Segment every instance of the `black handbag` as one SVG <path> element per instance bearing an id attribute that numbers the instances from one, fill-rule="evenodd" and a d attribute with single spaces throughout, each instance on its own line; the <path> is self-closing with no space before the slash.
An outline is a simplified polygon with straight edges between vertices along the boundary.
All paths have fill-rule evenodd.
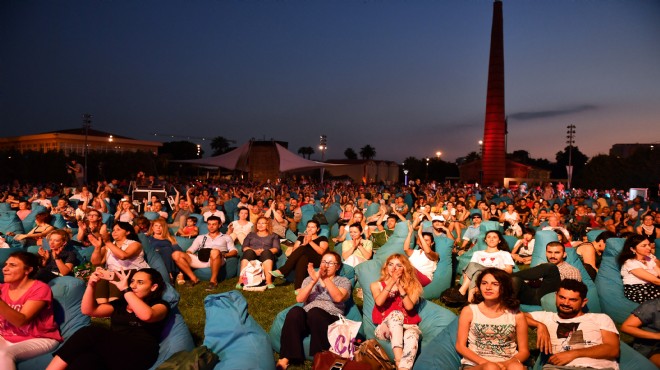
<path id="1" fill-rule="evenodd" d="M 197 252 L 197 256 L 200 262 L 208 262 L 210 259 L 211 249 L 213 248 L 204 248 L 206 240 L 207 240 L 207 236 L 204 236 L 200 248 Z"/>

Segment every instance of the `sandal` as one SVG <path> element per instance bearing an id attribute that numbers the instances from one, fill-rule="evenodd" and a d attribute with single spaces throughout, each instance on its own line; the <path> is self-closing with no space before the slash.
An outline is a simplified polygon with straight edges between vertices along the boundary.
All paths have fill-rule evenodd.
<path id="1" fill-rule="evenodd" d="M 185 278 L 183 274 L 183 273 L 180 272 L 176 277 L 176 282 L 178 285 L 182 285 L 185 284 Z"/>
<path id="2" fill-rule="evenodd" d="M 268 284 L 267 286 L 267 289 L 274 289 L 275 287 L 275 285 L 271 283 L 272 284 Z"/>
<path id="3" fill-rule="evenodd" d="M 278 278 L 284 278 L 284 276 L 281 272 L 277 270 L 274 270 L 269 272 L 273 277 Z"/>

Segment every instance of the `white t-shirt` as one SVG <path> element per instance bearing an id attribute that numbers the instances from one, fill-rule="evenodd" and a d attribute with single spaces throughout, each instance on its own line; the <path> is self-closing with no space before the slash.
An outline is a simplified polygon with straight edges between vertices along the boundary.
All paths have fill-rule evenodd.
<path id="1" fill-rule="evenodd" d="M 655 271 L 656 261 L 656 257 L 650 254 L 650 259 L 645 263 L 641 261 L 634 258 L 628 259 L 624 264 L 621 269 L 621 275 L 623 279 L 623 285 L 645 284 L 649 282 L 632 275 L 631 271 L 637 269 L 642 269 L 655 276 L 657 276 L 657 272 Z"/>
<path id="2" fill-rule="evenodd" d="M 232 221 L 230 225 L 233 225 L 233 233 L 239 241 L 242 244 L 246 236 L 252 231 L 253 227 L 253 223 L 248 221 L 245 225 L 241 225 L 236 219 L 236 221 Z"/>
<path id="3" fill-rule="evenodd" d="M 216 209 L 215 211 L 208 211 L 204 212 L 203 216 L 204 222 L 208 222 L 207 221 L 210 216 L 216 216 L 220 218 L 221 219 L 221 223 L 224 224 L 225 220 L 225 216 L 224 212 L 221 211 Z"/>
<path id="4" fill-rule="evenodd" d="M 603 343 L 601 330 L 605 330 L 617 334 L 619 334 L 614 323 L 610 317 L 605 314 L 595 313 L 587 313 L 571 319 L 561 319 L 556 312 L 537 311 L 529 313 L 534 319 L 545 324 L 548 329 L 551 338 L 552 348 L 552 353 L 556 353 L 576 349 L 592 347 Z M 565 365 L 573 367 L 610 368 L 619 369 L 618 363 L 610 360 L 579 357 Z"/>
<path id="5" fill-rule="evenodd" d="M 482 265 L 486 267 L 495 267 L 500 269 L 504 269 L 508 265 L 515 265 L 510 253 L 505 251 L 498 250 L 497 252 L 491 253 L 484 251 L 475 251 L 470 262 L 474 262 Z"/>
<path id="6" fill-rule="evenodd" d="M 421 249 L 415 249 L 412 254 L 409 258 L 410 263 L 421 273 L 427 277 L 431 280 L 433 280 L 433 275 L 437 267 L 437 262 L 430 260 L 426 255 Z"/>

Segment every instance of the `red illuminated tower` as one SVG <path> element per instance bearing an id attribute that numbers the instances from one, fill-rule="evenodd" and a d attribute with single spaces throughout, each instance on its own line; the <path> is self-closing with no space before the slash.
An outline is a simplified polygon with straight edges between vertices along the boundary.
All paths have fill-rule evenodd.
<path id="1" fill-rule="evenodd" d="M 483 139 L 482 168 L 482 184 L 487 185 L 497 184 L 502 186 L 505 175 L 505 137 L 506 133 L 505 110 L 503 29 L 502 1 L 495 0 L 493 6 L 493 13 L 488 78 L 485 122 Z"/>

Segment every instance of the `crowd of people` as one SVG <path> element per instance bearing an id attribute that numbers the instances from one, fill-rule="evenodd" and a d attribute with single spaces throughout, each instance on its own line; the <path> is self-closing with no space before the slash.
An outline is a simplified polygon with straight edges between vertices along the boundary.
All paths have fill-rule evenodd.
<path id="1" fill-rule="evenodd" d="M 86 316 L 111 318 L 112 336 L 99 328 L 80 330 L 55 353 L 50 369 L 87 368 L 96 361 L 106 362 L 109 369 L 123 367 L 111 353 L 140 353 L 143 361 L 134 368 L 148 368 L 156 360 L 158 339 L 170 307 L 161 299 L 165 285 L 194 286 L 201 282 L 194 270 L 210 267 L 209 292 L 217 290 L 220 268 L 242 251 L 240 270 L 259 260 L 265 273 L 264 289 L 277 289 L 277 279 L 294 276 L 295 300 L 303 305 L 288 312 L 283 328 L 278 369 L 303 361 L 302 338 L 311 333 L 311 355 L 328 348 L 327 328 L 344 310 L 344 304 L 351 294 L 351 282 L 338 274 L 344 264 L 354 267 L 369 260 L 391 238 L 398 223 L 406 223 L 407 236 L 402 246 L 403 254 L 391 254 L 382 266 L 380 278 L 368 288 L 375 302 L 371 318 L 376 326 L 374 336 L 391 344 L 397 369 L 412 369 L 422 335 L 418 310 L 424 288 L 432 282 L 440 257 L 435 246 L 438 238 L 448 238 L 455 259 L 483 241 L 486 249 L 473 252 L 466 269 L 452 272 L 463 279 L 460 285 L 442 294 L 448 302 L 462 305 L 456 349 L 466 369 L 522 369 L 529 356 L 527 327 L 537 328 L 539 349 L 547 355 L 547 368 L 617 368 L 618 332 L 608 315 L 584 312 L 587 289 L 578 270 L 566 262 L 566 250 L 573 247 L 592 280 L 597 276 L 607 238 L 627 238 L 619 259 L 625 297 L 641 305 L 620 328 L 643 342 L 644 355 L 660 365 L 657 341 L 657 309 L 660 298 L 660 270 L 654 254 L 655 240 L 660 238 L 660 209 L 657 199 L 630 198 L 623 190 L 566 190 L 561 183 L 516 189 L 484 188 L 459 184 L 414 181 L 405 185 L 355 184 L 345 180 L 319 184 L 304 178 L 262 183 L 225 180 L 178 182 L 160 181 L 152 176 L 149 185 L 172 197 L 132 199 L 128 181 L 97 182 L 95 190 L 79 183 L 77 187 L 12 183 L 5 188 L 0 201 L 22 221 L 36 209 L 34 227 L 19 233 L 2 230 L 0 246 L 34 247 L 35 253 L 13 252 L 3 267 L 4 283 L 0 287 L 0 363 L 9 370 L 19 360 L 50 352 L 62 341 L 52 312 L 52 294 L 46 283 L 60 276 L 72 276 L 80 262 L 68 246 L 91 250 L 90 263 L 102 268 L 90 274 L 81 309 Z M 315 217 L 301 226 L 304 205 L 314 206 L 316 216 L 337 208 L 337 235 L 323 231 L 324 217 Z M 557 313 L 520 313 L 519 304 L 539 305 L 542 297 L 555 291 Z M 149 266 L 140 237 L 141 233 L 164 261 L 169 276 L 162 276 Z M 535 233 L 541 229 L 556 232 L 558 241 L 536 246 Z M 528 268 L 535 248 L 544 248 L 548 262 Z M 481 223 L 495 220 L 502 230 L 481 231 Z M 177 243 L 177 237 L 193 240 L 185 250 Z M 588 231 L 603 230 L 593 241 L 587 240 Z M 287 263 L 277 266 L 277 259 L 285 253 Z M 508 245 L 505 234 L 516 238 L 515 245 Z M 57 229 L 52 220 L 56 218 L 64 223 Z M 108 341 L 91 340 L 103 335 Z M 112 214 L 113 223 L 104 222 Z"/>

